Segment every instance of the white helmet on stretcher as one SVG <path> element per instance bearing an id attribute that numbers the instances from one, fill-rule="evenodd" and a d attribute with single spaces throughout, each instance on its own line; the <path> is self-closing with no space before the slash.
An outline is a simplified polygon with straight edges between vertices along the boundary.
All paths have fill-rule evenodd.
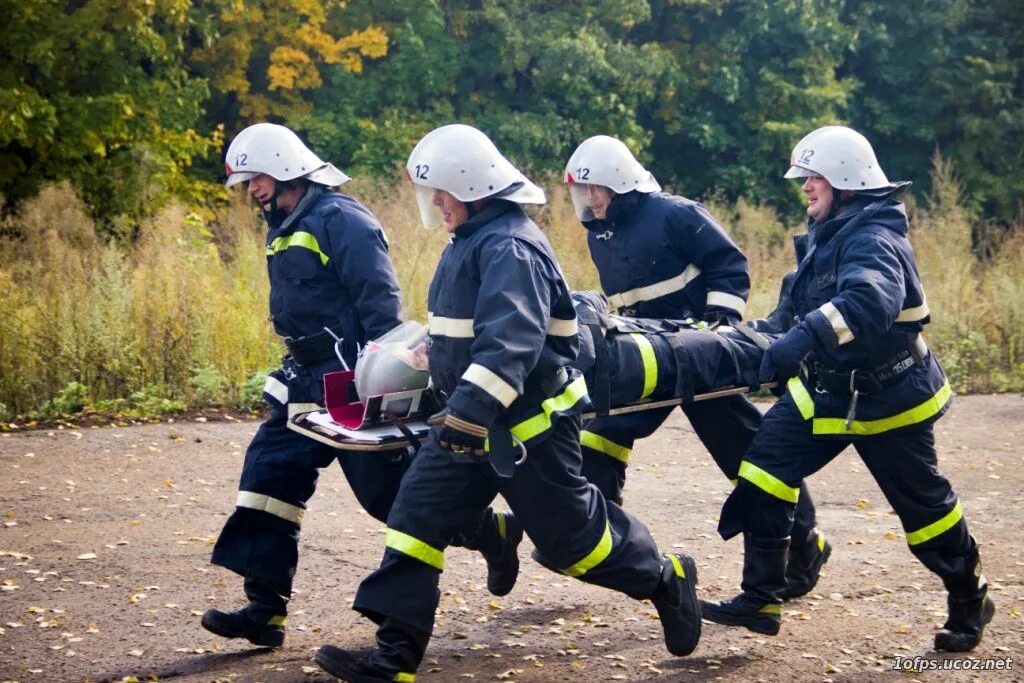
<path id="1" fill-rule="evenodd" d="M 355 367 L 355 380 L 356 390 L 362 402 L 372 397 L 424 389 L 429 385 L 429 372 L 426 366 L 425 345 L 428 334 L 425 326 L 415 321 L 406 321 L 377 339 L 369 342 L 361 351 Z"/>
<path id="2" fill-rule="evenodd" d="M 632 191 L 647 193 L 657 192 L 662 189 L 655 176 L 639 163 L 626 145 L 615 137 L 599 135 L 587 139 L 578 146 L 571 156 L 566 166 L 564 179 L 569 186 L 570 194 L 579 219 L 584 222 L 595 219 L 588 197 L 588 186 L 595 185 L 602 186 L 619 195 Z"/>
<path id="3" fill-rule="evenodd" d="M 232 141 L 225 157 L 225 168 L 228 175 L 225 185 L 230 187 L 253 178 L 259 174 L 265 174 L 279 181 L 286 181 L 302 178 L 329 187 L 339 186 L 351 179 L 331 164 L 322 160 L 307 147 L 294 132 L 284 126 L 268 123 L 258 123 L 245 128 Z"/>
<path id="4" fill-rule="evenodd" d="M 785 174 L 784 178 L 802 178 L 816 175 L 825 178 L 834 189 L 858 191 L 878 189 L 888 187 L 890 183 L 879 164 L 872 146 L 863 135 L 845 126 L 827 126 L 811 132 L 798 142 L 791 155 L 789 170 Z"/>
<path id="5" fill-rule="evenodd" d="M 421 139 L 411 153 L 407 163 L 407 174 L 415 185 L 416 197 L 424 227 L 434 229 L 443 223 L 442 212 L 433 203 L 433 190 L 446 191 L 460 201 L 466 203 L 489 197 L 495 197 L 521 204 L 543 204 L 547 201 L 543 190 L 532 182 L 504 157 L 487 135 L 474 127 L 462 124 L 449 124 L 433 130 Z"/>

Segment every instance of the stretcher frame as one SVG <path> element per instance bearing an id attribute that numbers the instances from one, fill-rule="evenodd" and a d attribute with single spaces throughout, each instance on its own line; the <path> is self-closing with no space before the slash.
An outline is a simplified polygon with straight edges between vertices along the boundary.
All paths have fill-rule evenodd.
<path id="1" fill-rule="evenodd" d="M 286 427 L 298 433 L 334 448 L 345 451 L 362 452 L 386 452 L 404 448 L 410 445 L 408 437 L 401 433 L 379 439 L 361 439 L 350 437 L 333 430 L 329 427 L 309 420 L 311 416 L 328 414 L 327 409 L 298 412 L 290 418 Z M 654 401 L 642 401 L 610 409 L 607 415 L 621 415 L 681 405 L 685 402 L 681 397 Z M 694 396 L 691 402 L 696 402 L 750 393 L 750 387 L 729 386 Z M 411 423 L 421 425 L 412 430 L 410 422 L 405 422 L 416 438 L 425 439 L 430 429 L 421 419 Z M 597 416 L 594 411 L 588 411 L 582 415 L 584 422 Z M 776 382 L 761 384 L 761 389 L 771 389 L 777 386 Z"/>

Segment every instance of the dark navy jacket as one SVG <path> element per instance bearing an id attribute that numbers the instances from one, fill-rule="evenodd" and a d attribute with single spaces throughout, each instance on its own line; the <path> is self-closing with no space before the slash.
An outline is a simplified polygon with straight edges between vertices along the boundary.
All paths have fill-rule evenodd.
<path id="1" fill-rule="evenodd" d="M 270 315 L 276 332 L 285 337 L 298 338 L 319 333 L 324 327 L 341 328 L 339 335 L 345 338 L 345 360 L 354 365 L 355 345 L 380 336 L 392 329 L 401 322 L 400 292 L 383 231 L 371 213 L 353 198 L 312 184 L 291 214 L 281 220 L 271 215 L 266 251 L 270 285 Z"/>
<path id="2" fill-rule="evenodd" d="M 457 230 L 443 253 L 429 289 L 428 302 L 430 343 L 429 362 L 434 387 L 447 397 L 447 407 L 462 417 L 489 428 L 500 415 L 522 441 L 539 436 L 550 424 L 551 411 L 570 410 L 586 393 L 582 378 L 566 387 L 566 374 L 560 371 L 574 360 L 578 348 L 576 316 L 568 290 L 554 254 L 545 236 L 517 204 L 495 199 Z M 527 433 L 515 429 L 520 422 L 547 413 L 547 424 Z M 542 411 L 541 404 L 558 394 L 560 400 L 546 403 L 549 410 Z"/>
<path id="3" fill-rule="evenodd" d="M 789 391 L 806 418 L 814 414 L 814 433 L 863 437 L 935 419 L 947 409 L 952 394 L 943 372 L 936 359 L 917 338 L 929 319 L 929 311 L 908 236 L 908 224 L 904 205 L 891 196 L 862 198 L 834 219 L 811 225 L 808 235 L 796 243 L 801 260 L 790 290 L 794 314 L 812 331 L 817 344 L 808 361 L 836 371 L 867 370 L 885 378 L 885 389 L 860 395 L 854 422 L 848 429 L 844 424 L 851 397 L 814 390 L 798 378 L 790 382 Z"/>
<path id="4" fill-rule="evenodd" d="M 722 312 L 735 317 L 742 317 L 750 287 L 748 264 L 743 253 L 701 204 L 671 194 L 631 192 L 613 197 L 607 219 L 586 222 L 590 252 L 609 302 L 624 315 L 648 318 L 701 318 L 707 313 Z"/>

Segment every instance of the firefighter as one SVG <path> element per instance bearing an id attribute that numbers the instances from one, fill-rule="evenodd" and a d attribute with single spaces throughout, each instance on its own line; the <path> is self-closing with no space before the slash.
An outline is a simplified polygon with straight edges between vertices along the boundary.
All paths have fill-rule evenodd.
<path id="1" fill-rule="evenodd" d="M 587 230 L 587 243 L 608 301 L 623 316 L 698 321 L 729 326 L 742 320 L 750 285 L 747 258 L 702 204 L 663 192 L 655 177 L 638 162 L 624 143 L 610 136 L 598 135 L 581 142 L 566 164 L 565 177 L 577 215 Z M 609 407 L 600 392 L 593 396 L 598 417 L 588 422 L 581 434 L 585 477 L 597 485 L 608 498 L 621 504 L 626 472 L 635 440 L 652 435 L 672 413 L 672 407 L 614 416 L 600 416 Z M 681 407 L 696 433 L 727 478 L 736 481 L 739 465 L 761 422 L 761 412 L 742 395 L 701 402 L 684 402 Z M 786 599 L 800 597 L 816 586 L 821 568 L 831 555 L 831 546 L 816 525 L 815 507 L 804 485 L 793 531 L 794 549 L 787 571 Z M 656 354 L 638 338 L 635 355 L 643 361 L 648 382 L 639 399 L 648 398 L 657 383 L 659 369 Z"/>
<path id="2" fill-rule="evenodd" d="M 227 186 L 245 183 L 249 195 L 260 205 L 269 227 L 266 250 L 270 288 L 270 319 L 289 351 L 280 368 L 269 375 L 263 391 L 271 412 L 247 449 L 236 504 L 214 547 L 212 562 L 242 575 L 248 604 L 235 611 L 208 610 L 200 621 L 207 630 L 227 638 L 243 638 L 256 645 L 274 647 L 282 645 L 287 607 L 298 560 L 299 531 L 306 504 L 314 492 L 319 470 L 338 459 L 360 504 L 374 517 L 385 520 L 407 463 L 405 457 L 369 457 L 341 452 L 287 429 L 290 415 L 315 408 L 323 401 L 323 374 L 354 365 L 358 348 L 368 340 L 382 336 L 401 322 L 400 294 L 383 229 L 368 210 L 352 198 L 332 190 L 350 178 L 315 155 L 289 128 L 263 122 L 244 129 L 233 139 L 226 156 Z M 497 556 L 488 560 L 507 576 L 510 572 L 508 555 L 483 529 L 474 535 Z"/>
<path id="3" fill-rule="evenodd" d="M 902 522 L 910 552 L 941 578 L 948 593 L 948 619 L 933 641 L 936 650 L 968 651 L 976 647 L 995 610 L 981 568 L 977 544 L 968 531 L 960 500 L 937 468 L 933 425 L 950 407 L 952 391 L 939 363 L 920 334 L 931 318 L 910 243 L 905 207 L 897 198 L 910 182 L 889 183 L 868 140 L 850 128 L 830 125 L 810 133 L 795 146 L 785 178 L 801 178 L 808 203 L 809 232 L 797 242 L 800 261 L 791 289 L 795 325 L 769 347 L 762 360 L 761 379 L 788 382 L 786 394 L 769 410 L 739 469 L 740 481 L 723 508 L 719 529 L 724 539 L 743 532 L 746 550 L 741 593 L 729 601 L 702 604 L 704 617 L 718 623 L 744 626 L 759 633 L 776 634 L 781 626 L 780 602 L 794 506 L 799 497 L 799 483 L 853 444 Z"/>
<path id="4" fill-rule="evenodd" d="M 378 624 L 376 649 L 361 657 L 334 646 L 322 646 L 315 659 L 328 672 L 349 681 L 410 681 L 422 660 L 433 626 L 446 545 L 454 530 L 476 517 L 497 492 L 501 493 L 551 569 L 641 599 L 651 599 L 658 610 L 669 652 L 681 656 L 692 652 L 701 636 L 695 589 L 697 578 L 693 559 L 680 553 L 662 557 L 645 526 L 602 495 L 580 475 L 579 425 L 587 394 L 583 377 L 567 369 L 577 352 L 577 322 L 569 292 L 549 242 L 520 205 L 545 203 L 544 192 L 518 171 L 480 130 L 456 123 L 433 130 L 416 145 L 407 164 L 425 227 L 443 224 L 452 237 L 440 260 L 429 290 L 429 367 L 435 389 L 448 399 L 444 410 L 429 421 L 435 424 L 404 479 L 388 521 L 383 562 L 359 587 L 353 607 Z"/>

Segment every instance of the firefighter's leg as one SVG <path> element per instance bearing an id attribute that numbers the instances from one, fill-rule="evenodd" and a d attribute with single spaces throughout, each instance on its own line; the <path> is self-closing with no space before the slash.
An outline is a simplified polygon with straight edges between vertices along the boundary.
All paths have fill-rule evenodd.
<path id="1" fill-rule="evenodd" d="M 736 483 L 742 457 L 753 441 L 762 421 L 761 411 L 744 396 L 738 395 L 687 404 L 681 406 L 695 432 L 726 477 Z M 801 480 L 792 529 L 790 550 L 786 570 L 786 587 L 783 593 L 783 599 L 791 599 L 806 595 L 817 583 L 821 570 L 831 553 L 831 546 L 816 525 L 816 511 L 806 483 Z"/>
<path id="2" fill-rule="evenodd" d="M 362 581 L 352 607 L 378 624 L 377 647 L 368 654 L 357 656 L 333 646 L 325 646 L 317 653 L 317 662 L 332 674 L 347 680 L 374 680 L 374 676 L 387 680 L 411 680 L 423 657 L 432 629 L 439 598 L 438 583 L 444 564 L 444 552 L 449 542 L 460 530 L 476 524 L 496 493 L 489 463 L 461 464 L 455 462 L 451 453 L 440 448 L 433 431 L 413 461 L 403 480 L 389 518 L 383 559 L 379 568 Z"/>
<path id="3" fill-rule="evenodd" d="M 497 596 L 507 595 L 514 587 L 518 577 L 519 569 L 518 547 L 522 540 L 524 531 L 516 516 L 510 511 L 496 511 L 487 506 L 476 525 L 464 529 L 453 538 L 451 544 L 479 551 L 486 561 L 488 569 L 487 586 L 490 593 Z"/>
<path id="4" fill-rule="evenodd" d="M 596 486 L 606 499 L 622 505 L 622 493 L 625 482 L 626 472 L 632 452 L 634 441 L 651 435 L 662 425 L 673 408 L 669 407 L 611 416 L 600 416 L 589 421 L 580 433 L 580 443 L 582 454 L 582 473 L 585 479 Z"/>
<path id="5" fill-rule="evenodd" d="M 765 416 L 760 429 L 738 470 L 738 483 L 723 507 L 719 529 L 726 540 L 739 533 L 744 533 L 745 553 L 741 593 L 727 602 L 702 602 L 703 618 L 722 624 L 744 626 L 756 632 L 771 635 L 778 633 L 781 623 L 781 604 L 786 585 L 786 572 L 794 513 L 800 492 L 799 485 L 802 480 L 829 462 L 845 447 L 845 443 L 819 441 L 812 438 L 810 421 L 804 420 L 787 394 L 774 405 Z"/>
<path id="6" fill-rule="evenodd" d="M 910 550 L 929 569 L 941 578 L 948 593 L 948 618 L 943 628 L 935 637 L 935 649 L 959 652 L 973 650 L 981 640 L 984 628 L 994 615 L 994 606 L 983 575 L 977 545 L 969 533 L 960 501 L 947 480 L 938 470 L 934 442 L 933 425 L 929 424 L 877 436 L 857 443 L 857 450 L 901 520 Z"/>
<path id="7" fill-rule="evenodd" d="M 314 492 L 319 469 L 331 463 L 336 457 L 333 449 L 286 429 L 287 414 L 284 406 L 277 405 L 248 448 L 243 467 L 235 509 L 227 521 L 214 547 L 211 563 L 230 569 L 244 577 L 244 588 L 250 603 L 234 613 L 211 609 L 203 615 L 202 624 L 210 631 L 229 638 L 244 638 L 258 645 L 281 645 L 286 610 L 298 561 L 298 546 L 300 527 L 307 501 Z"/>
<path id="8" fill-rule="evenodd" d="M 638 599 L 650 598 L 658 610 L 669 651 L 678 656 L 689 654 L 696 647 L 700 634 L 700 621 L 695 589 L 697 581 L 696 569 L 692 559 L 683 554 L 661 557 L 650 533 L 642 523 L 614 503 L 606 501 L 599 491 L 580 476 L 581 464 L 578 423 L 570 418 L 557 418 L 543 440 L 531 446 L 528 459 L 517 468 L 513 478 L 499 481 L 500 490 L 519 519 L 548 567 L 590 583 L 619 591 Z"/>

